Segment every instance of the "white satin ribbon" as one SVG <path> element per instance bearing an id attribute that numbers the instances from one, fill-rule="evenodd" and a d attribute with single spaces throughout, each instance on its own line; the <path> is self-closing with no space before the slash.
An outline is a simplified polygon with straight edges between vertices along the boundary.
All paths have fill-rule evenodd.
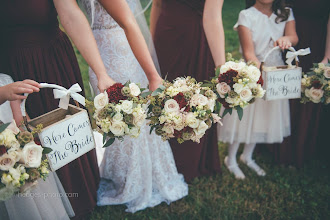
<path id="1" fill-rule="evenodd" d="M 84 106 L 85 106 L 85 97 L 77 93 L 82 91 L 82 90 L 78 83 L 77 83 L 73 85 L 67 90 L 68 89 L 54 89 L 53 91 L 55 100 L 56 99 L 60 99 L 59 106 L 59 107 L 63 109 L 67 109 L 69 104 L 70 98 L 71 97 L 78 102 Z"/>
<path id="2" fill-rule="evenodd" d="M 298 56 L 302 56 L 307 55 L 311 53 L 310 48 L 305 48 L 307 49 L 301 49 L 297 51 L 293 52 L 294 51 L 288 51 L 286 55 L 286 63 L 290 66 L 292 65 L 292 61 L 295 59 L 298 62 L 299 61 Z"/>

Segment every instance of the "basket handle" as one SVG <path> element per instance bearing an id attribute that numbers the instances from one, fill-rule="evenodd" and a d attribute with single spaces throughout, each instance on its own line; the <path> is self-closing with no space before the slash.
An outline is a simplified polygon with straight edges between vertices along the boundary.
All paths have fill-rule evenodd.
<path id="1" fill-rule="evenodd" d="M 261 63 L 260 67 L 260 71 L 262 72 L 264 64 L 270 54 L 275 51 L 281 49 L 279 48 L 281 47 L 277 46 L 271 49 L 271 50 L 267 52 L 264 58 Z M 293 47 L 289 47 L 288 49 L 293 52 L 297 52 L 296 51 Z M 300 65 L 299 64 L 296 58 L 296 66 Z"/>
<path id="2" fill-rule="evenodd" d="M 82 90 L 78 83 L 74 84 L 71 88 L 67 90 L 67 89 L 61 86 L 55 84 L 41 83 L 40 84 L 41 88 L 53 88 L 54 96 L 55 99 L 60 99 L 59 107 L 67 110 L 70 97 L 74 99 L 76 105 L 79 107 L 79 103 L 85 106 L 85 98 L 81 95 L 76 92 L 78 92 L 82 91 Z M 25 127 L 29 130 L 26 114 L 26 102 L 27 98 L 22 101 L 22 102 L 20 106 L 21 111 L 24 121 Z M 24 96 L 28 97 L 29 93 L 25 93 Z"/>

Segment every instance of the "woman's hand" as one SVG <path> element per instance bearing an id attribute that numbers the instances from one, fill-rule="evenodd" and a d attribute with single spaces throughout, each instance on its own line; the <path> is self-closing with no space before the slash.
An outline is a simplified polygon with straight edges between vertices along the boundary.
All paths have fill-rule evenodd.
<path id="1" fill-rule="evenodd" d="M 279 46 L 282 50 L 287 49 L 292 46 L 292 44 L 289 38 L 290 37 L 284 36 L 280 38 L 274 43 L 274 46 Z"/>
<path id="2" fill-rule="evenodd" d="M 101 74 L 98 78 L 98 89 L 99 89 L 101 93 L 105 91 L 104 90 L 108 89 L 108 88 L 114 84 L 115 84 L 115 80 L 114 82 L 107 74 Z"/>
<path id="3" fill-rule="evenodd" d="M 158 77 L 156 77 L 153 79 L 149 80 L 149 89 L 150 91 L 154 91 L 162 84 L 163 80 L 158 74 Z"/>

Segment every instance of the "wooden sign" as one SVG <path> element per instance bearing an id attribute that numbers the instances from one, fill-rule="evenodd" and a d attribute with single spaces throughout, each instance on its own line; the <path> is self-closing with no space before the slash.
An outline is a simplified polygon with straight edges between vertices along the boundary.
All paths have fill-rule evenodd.
<path id="1" fill-rule="evenodd" d="M 47 155 L 51 169 L 54 171 L 62 167 L 86 153 L 95 148 L 95 142 L 89 119 L 88 115 L 86 110 L 70 105 L 69 106 L 68 110 L 60 109 L 55 110 L 32 120 L 32 125 L 35 126 L 42 123 L 44 127 L 39 135 L 42 146 L 50 148 L 54 150 Z"/>
<path id="2" fill-rule="evenodd" d="M 263 87 L 266 91 L 264 98 L 266 100 L 293 99 L 301 97 L 301 79 L 302 71 L 301 67 L 290 69 L 279 69 L 268 71 L 263 71 L 264 86 Z"/>

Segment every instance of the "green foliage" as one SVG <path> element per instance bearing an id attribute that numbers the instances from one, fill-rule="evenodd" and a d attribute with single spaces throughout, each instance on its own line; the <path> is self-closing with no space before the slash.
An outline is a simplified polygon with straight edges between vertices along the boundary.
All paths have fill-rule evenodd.
<path id="1" fill-rule="evenodd" d="M 5 124 L 1 124 L 0 127 L 0 133 L 1 133 L 11 124 L 9 123 Z"/>

